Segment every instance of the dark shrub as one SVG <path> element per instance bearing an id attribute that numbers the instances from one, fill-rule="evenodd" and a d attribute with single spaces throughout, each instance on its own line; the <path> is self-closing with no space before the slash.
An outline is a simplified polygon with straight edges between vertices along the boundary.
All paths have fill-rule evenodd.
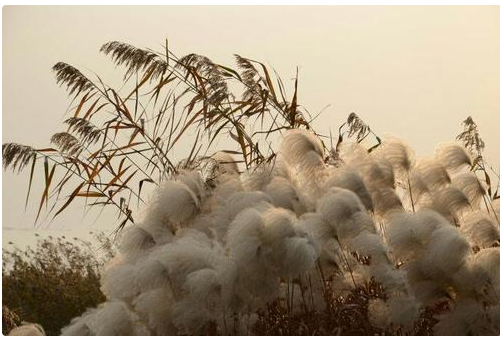
<path id="1" fill-rule="evenodd" d="M 35 249 L 28 247 L 24 250 L 17 248 L 10 250 L 3 250 L 2 283 L 3 296 L 2 303 L 3 324 L 2 329 L 3 334 L 7 334 L 11 328 L 21 321 L 37 323 L 42 325 L 47 335 L 58 335 L 61 328 L 69 323 L 71 319 L 82 314 L 87 308 L 95 306 L 106 299 L 100 290 L 100 268 L 104 260 L 96 258 L 89 244 L 81 245 L 82 241 L 72 243 L 65 238 L 54 238 L 50 236 L 39 240 Z M 107 255 L 112 254 L 109 246 L 105 248 Z"/>

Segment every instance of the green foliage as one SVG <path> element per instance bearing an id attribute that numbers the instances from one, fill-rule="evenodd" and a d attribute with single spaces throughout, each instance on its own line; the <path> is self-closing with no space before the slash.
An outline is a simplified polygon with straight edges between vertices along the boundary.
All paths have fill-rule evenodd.
<path id="1" fill-rule="evenodd" d="M 113 248 L 108 244 L 102 244 L 101 253 L 104 257 L 97 260 L 90 244 L 82 241 L 71 242 L 65 238 L 56 238 L 50 237 L 39 240 L 35 249 L 29 247 L 24 250 L 17 248 L 3 251 L 2 277 L 3 303 L 2 313 L 3 317 L 2 332 L 6 335 L 14 325 L 18 325 L 21 321 L 37 323 L 42 325 L 47 335 L 58 335 L 62 327 L 69 323 L 71 319 L 81 314 L 89 307 L 94 307 L 106 299 L 100 290 L 100 268 L 106 259 L 113 254 Z M 99 236 L 101 243 L 106 243 L 103 236 Z"/>

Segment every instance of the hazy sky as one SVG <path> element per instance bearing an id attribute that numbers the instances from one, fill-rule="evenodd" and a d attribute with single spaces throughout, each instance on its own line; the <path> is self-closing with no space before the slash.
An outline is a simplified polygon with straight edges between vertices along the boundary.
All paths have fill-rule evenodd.
<path id="1" fill-rule="evenodd" d="M 470 115 L 477 121 L 487 149 L 486 155 L 498 169 L 500 161 L 500 7 L 199 7 L 3 7 L 3 68 L 2 142 L 14 141 L 46 147 L 51 134 L 60 130 L 68 100 L 65 91 L 55 84 L 51 68 L 58 61 L 68 62 L 87 73 L 91 70 L 104 77 L 111 77 L 111 82 L 121 76 L 106 57 L 98 52 L 101 45 L 110 40 L 124 41 L 137 46 L 159 49 L 167 37 L 172 50 L 181 55 L 196 52 L 210 57 L 216 62 L 232 64 L 232 54 L 236 53 L 271 64 L 289 84 L 297 66 L 300 70 L 299 102 L 313 112 L 332 104 L 316 122 L 316 130 L 336 130 L 351 112 L 356 112 L 379 134 L 394 134 L 405 140 L 420 154 L 430 154 L 438 143 L 452 140 L 461 128 L 460 122 Z M 3 227 L 31 227 L 33 223 L 33 208 L 24 213 L 24 201 L 28 180 L 27 172 L 17 176 L 3 171 L 2 194 Z M 58 228 L 108 226 L 82 219 L 81 208 L 77 207 L 52 224 Z M 32 207 L 36 207 L 41 186 L 37 184 L 33 191 Z"/>

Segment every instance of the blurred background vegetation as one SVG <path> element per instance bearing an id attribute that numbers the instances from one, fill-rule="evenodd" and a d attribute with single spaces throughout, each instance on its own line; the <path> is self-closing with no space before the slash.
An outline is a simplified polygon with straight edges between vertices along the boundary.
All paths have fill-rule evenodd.
<path id="1" fill-rule="evenodd" d="M 114 245 L 103 233 L 96 234 L 97 244 L 77 239 L 71 241 L 63 236 L 56 238 L 51 236 L 39 239 L 35 248 L 28 247 L 22 250 L 15 246 L 3 250 L 2 273 L 2 333 L 7 334 L 15 326 L 20 325 L 22 321 L 41 324 L 47 335 L 59 335 L 62 327 L 68 324 L 71 319 L 83 313 L 87 308 L 94 307 L 106 299 L 100 289 L 101 269 L 107 260 L 114 256 Z"/>

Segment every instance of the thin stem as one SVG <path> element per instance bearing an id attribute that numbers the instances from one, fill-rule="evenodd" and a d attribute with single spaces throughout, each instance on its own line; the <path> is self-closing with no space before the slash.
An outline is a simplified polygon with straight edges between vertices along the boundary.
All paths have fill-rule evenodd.
<path id="1" fill-rule="evenodd" d="M 412 206 L 412 211 L 415 212 L 415 209 L 413 197 L 411 184 L 410 179 L 408 168 L 406 171 L 407 175 L 407 179 L 409 191 L 410 198 Z"/>
<path id="2" fill-rule="evenodd" d="M 313 291 L 312 285 L 311 276 L 312 275 L 308 274 L 308 279 L 310 291 L 312 306 L 313 310 L 315 310 L 314 296 Z"/>

